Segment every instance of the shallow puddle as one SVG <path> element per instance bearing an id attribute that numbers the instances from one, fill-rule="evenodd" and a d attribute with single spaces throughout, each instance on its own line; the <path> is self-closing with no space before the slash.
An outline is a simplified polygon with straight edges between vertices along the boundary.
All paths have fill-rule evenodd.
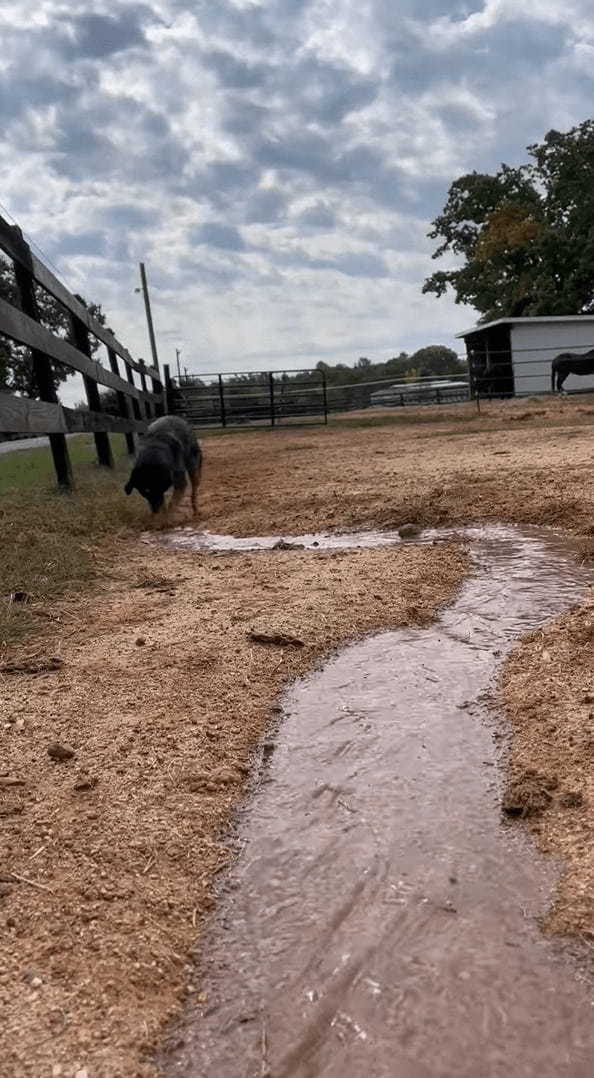
<path id="1" fill-rule="evenodd" d="M 285 695 L 283 720 L 261 784 L 239 821 L 239 856 L 229 876 L 200 958 L 205 1003 L 188 1015 L 183 1045 L 161 1065 L 165 1074 L 219 1078 L 452 1078 L 587 1078 L 594 1058 L 594 991 L 586 975 L 561 945 L 542 937 L 535 918 L 548 908 L 557 873 L 555 863 L 538 855 L 521 827 L 501 824 L 493 727 L 481 699 L 502 656 L 518 636 L 572 605 L 593 581 L 592 571 L 580 566 L 566 541 L 536 530 L 466 529 L 477 571 L 432 627 L 387 632 L 347 648 L 318 672 L 297 682 Z"/>
<path id="2" fill-rule="evenodd" d="M 346 550 L 356 548 L 370 548 L 394 545 L 403 542 L 398 531 L 362 531 L 351 533 L 337 533 L 319 532 L 285 538 L 281 536 L 247 537 L 239 537 L 215 534 L 190 527 L 181 527 L 168 531 L 145 533 L 142 537 L 143 542 L 161 545 L 172 549 L 208 553 L 249 552 L 279 550 Z M 426 537 L 434 533 L 425 533 Z"/>

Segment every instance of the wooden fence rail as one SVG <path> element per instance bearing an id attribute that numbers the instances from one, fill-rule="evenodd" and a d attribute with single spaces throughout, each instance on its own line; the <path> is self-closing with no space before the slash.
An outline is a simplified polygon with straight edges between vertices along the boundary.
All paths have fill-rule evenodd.
<path id="1" fill-rule="evenodd" d="M 36 401 L 0 392 L 0 433 L 45 434 L 49 436 L 58 483 L 66 487 L 72 486 L 72 473 L 65 434 L 86 431 L 94 434 L 99 465 L 114 467 L 108 433 L 125 433 L 128 452 L 135 451 L 135 434 L 142 432 L 153 418 L 166 410 L 166 399 L 159 370 L 133 358 L 115 336 L 92 316 L 77 296 L 71 294 L 65 287 L 32 252 L 18 227 L 11 226 L 0 216 L 0 248 L 12 261 L 20 302 L 18 307 L 0 298 L 0 333 L 30 351 L 33 374 L 40 399 Z M 55 361 L 82 375 L 89 411 L 65 408 L 59 403 L 52 366 Z M 70 325 L 70 340 L 59 337 L 41 324 L 37 295 L 37 288 L 45 289 L 67 311 Z M 119 415 L 115 416 L 103 411 L 99 385 L 115 391 Z M 92 337 L 107 347 L 109 369 L 92 357 Z M 135 384 L 134 373 L 140 376 L 140 387 Z M 124 364 L 125 379 L 120 373 L 120 363 Z"/>

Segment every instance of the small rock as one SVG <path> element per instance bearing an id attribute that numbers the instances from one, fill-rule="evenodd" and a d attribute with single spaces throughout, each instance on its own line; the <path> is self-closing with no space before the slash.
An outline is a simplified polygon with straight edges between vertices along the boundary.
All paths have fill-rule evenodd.
<path id="1" fill-rule="evenodd" d="M 568 791 L 560 796 L 559 803 L 563 808 L 577 808 L 582 806 L 584 802 L 583 794 L 578 791 Z"/>
<path id="2" fill-rule="evenodd" d="M 282 538 L 273 545 L 272 549 L 275 550 L 281 551 L 300 550 L 304 549 L 304 545 L 302 544 L 291 542 Z"/>
<path id="3" fill-rule="evenodd" d="M 73 787 L 75 791 L 88 791 L 94 789 L 98 784 L 98 777 L 91 775 L 81 775 L 77 780 Z"/>
<path id="4" fill-rule="evenodd" d="M 76 1071 L 75 1074 L 74 1078 L 89 1078 L 88 1074 L 88 1070 L 85 1068 L 83 1068 Z"/>
<path id="5" fill-rule="evenodd" d="M 34 987 L 39 987 L 43 982 L 37 971 L 28 968 L 23 971 L 23 980 L 30 985 Z"/>
<path id="6" fill-rule="evenodd" d="M 406 523 L 398 528 L 398 533 L 401 538 L 413 538 L 419 535 L 422 530 L 420 526 L 414 523 Z"/>
<path id="7" fill-rule="evenodd" d="M 75 756 L 75 750 L 69 746 L 57 742 L 49 744 L 47 752 L 51 759 L 58 761 L 65 761 L 71 759 Z"/>
<path id="8" fill-rule="evenodd" d="M 140 647 L 145 646 L 147 640 L 143 637 L 138 637 L 135 642 L 136 646 Z"/>

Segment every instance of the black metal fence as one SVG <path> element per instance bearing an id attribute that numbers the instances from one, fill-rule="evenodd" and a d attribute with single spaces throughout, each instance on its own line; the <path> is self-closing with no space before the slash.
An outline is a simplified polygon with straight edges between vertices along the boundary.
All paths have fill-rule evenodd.
<path id="1" fill-rule="evenodd" d="M 457 403 L 469 400 L 470 394 L 468 376 L 465 372 L 442 378 L 426 377 L 410 382 L 395 382 L 394 378 L 338 385 L 329 383 L 323 370 L 313 369 L 264 372 L 237 372 L 229 374 L 188 374 L 175 378 L 171 377 L 169 368 L 165 366 L 164 371 L 169 410 L 185 417 L 196 427 L 261 425 L 278 426 L 305 421 L 327 423 L 328 414 L 369 409 Z"/>
<path id="2" fill-rule="evenodd" d="M 183 416 L 195 427 L 230 427 L 250 425 L 274 427 L 303 421 L 327 423 L 328 407 L 325 373 L 316 369 L 261 372 L 246 372 L 191 374 L 172 379 L 169 368 L 164 366 L 165 384 L 169 411 Z"/>

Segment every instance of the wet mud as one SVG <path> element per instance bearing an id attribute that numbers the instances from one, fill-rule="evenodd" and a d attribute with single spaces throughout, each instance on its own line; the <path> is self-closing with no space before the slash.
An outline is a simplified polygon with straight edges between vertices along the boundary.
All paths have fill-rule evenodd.
<path id="1" fill-rule="evenodd" d="M 586 967 L 539 931 L 538 918 L 549 904 L 560 866 L 536 853 L 523 828 L 502 822 L 496 730 L 484 696 L 501 659 L 519 636 L 574 604 L 594 578 L 564 540 L 544 531 L 489 527 L 464 530 L 477 564 L 454 603 L 429 627 L 386 632 L 345 649 L 319 671 L 291 686 L 283 701 L 284 717 L 273 745 L 267 741 L 263 779 L 238 823 L 238 855 L 199 955 L 201 997 L 189 1011 L 175 1050 L 159 1063 L 165 1075 L 259 1078 L 451 1078 L 587 1078 L 594 1056 L 594 990 Z"/>

